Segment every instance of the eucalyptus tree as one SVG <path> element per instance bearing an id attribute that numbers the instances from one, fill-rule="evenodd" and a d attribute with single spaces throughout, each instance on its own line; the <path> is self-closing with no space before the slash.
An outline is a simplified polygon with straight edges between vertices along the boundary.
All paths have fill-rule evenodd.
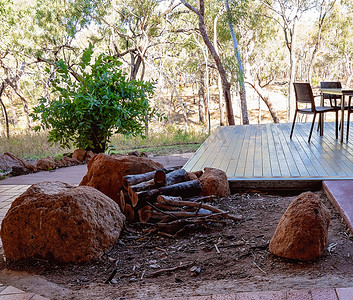
<path id="1" fill-rule="evenodd" d="M 231 12 L 229 7 L 228 0 L 224 0 L 225 5 L 227 14 L 227 21 L 232 41 L 236 59 L 237 59 L 238 72 L 238 81 L 240 89 L 240 100 L 242 112 L 243 120 L 243 124 L 249 124 L 249 121 L 247 109 L 246 94 L 244 78 L 244 70 L 242 60 L 240 55 L 239 50 L 237 39 L 234 31 Z"/>
<path id="2" fill-rule="evenodd" d="M 289 53 L 290 69 L 288 88 L 288 103 L 287 107 L 288 115 L 288 119 L 290 119 L 294 113 L 295 106 L 293 82 L 295 81 L 296 73 L 296 67 L 297 61 L 296 57 L 297 43 L 297 29 L 298 23 L 306 12 L 314 7 L 316 0 L 262 0 L 262 3 L 268 8 L 270 12 L 268 16 L 277 22 L 281 28 L 284 34 L 285 43 Z"/>
<path id="3" fill-rule="evenodd" d="M 25 74 L 26 70 L 31 63 L 27 57 L 28 52 L 27 42 L 31 44 L 28 38 L 30 30 L 31 11 L 32 5 L 27 2 L 0 0 L 0 33 L 2 40 L 0 47 L 0 78 L 1 82 L 0 89 L 0 103 L 5 122 L 6 130 L 6 136 L 9 137 L 10 133 L 9 125 L 11 118 L 7 111 L 7 106 L 5 102 L 6 97 L 11 108 L 13 121 L 17 119 L 16 112 L 14 108 L 16 104 L 14 99 L 16 95 L 22 104 L 26 118 L 28 128 L 30 126 L 28 106 L 28 102 L 21 88 L 21 81 Z"/>
<path id="4" fill-rule="evenodd" d="M 129 67 L 130 79 L 134 79 L 138 76 L 143 79 L 146 72 L 146 59 L 152 49 L 164 41 L 163 36 L 169 33 L 166 27 L 167 21 L 166 16 L 171 9 L 172 3 L 167 3 L 171 1 L 144 0 L 142 1 L 126 0 L 106 0 L 105 9 L 99 9 L 96 14 L 92 14 L 88 11 L 88 15 L 96 21 L 99 25 L 99 31 L 100 35 L 96 38 L 104 42 L 108 46 L 115 56 L 123 60 Z"/>
<path id="5" fill-rule="evenodd" d="M 215 61 L 216 65 L 222 81 L 222 85 L 227 111 L 227 119 L 229 125 L 235 125 L 232 105 L 230 89 L 230 84 L 227 78 L 226 72 L 220 58 L 213 45 L 210 39 L 206 30 L 205 23 L 205 4 L 203 0 L 199 0 L 199 10 L 192 5 L 184 0 L 180 0 L 188 9 L 196 14 L 198 18 L 199 28 L 201 34 L 203 39 Z"/>
<path id="6" fill-rule="evenodd" d="M 352 36 L 353 28 L 353 3 L 350 1 L 341 1 L 336 3 L 331 13 L 328 17 L 323 28 L 322 42 L 323 54 L 318 59 L 317 63 L 320 67 L 322 76 L 341 80 L 345 81 L 345 86 L 350 87 L 353 76 L 353 67 L 352 63 L 353 57 L 353 40 Z"/>
<path id="7" fill-rule="evenodd" d="M 89 20 L 86 15 L 80 13 L 75 7 L 79 1 L 41 0 L 32 1 L 28 0 L 24 1 L 18 0 L 0 0 L 0 16 L 1 20 L 0 31 L 2 38 L 2 42 L 0 46 L 0 77 L 1 79 L 0 100 L 3 112 L 6 117 L 7 135 L 9 135 L 9 118 L 6 111 L 3 95 L 13 95 L 22 102 L 27 120 L 27 124 L 30 128 L 29 109 L 29 100 L 34 103 L 40 96 L 40 87 L 42 82 L 44 91 L 47 87 L 47 79 L 43 75 L 43 69 L 48 64 L 41 64 L 44 62 L 53 65 L 57 59 L 63 58 L 70 63 L 71 56 L 75 57 L 75 51 L 77 47 L 73 46 L 77 33 L 87 24 Z M 13 99 L 8 98 L 10 105 Z M 93 1 L 89 4 L 92 6 Z"/>
<path id="8" fill-rule="evenodd" d="M 247 1 L 234 1 L 230 2 L 229 12 L 230 16 L 224 15 L 220 18 L 219 31 L 219 43 L 223 45 L 222 50 L 222 58 L 226 65 L 228 70 L 236 70 L 233 75 L 239 77 L 238 67 L 239 63 L 236 66 L 233 60 L 233 52 L 228 45 L 230 37 L 227 28 L 230 17 L 235 31 L 239 47 L 242 51 L 241 59 L 244 66 L 244 82 L 250 86 L 259 96 L 267 106 L 274 122 L 279 122 L 279 120 L 275 106 L 273 105 L 268 93 L 264 88 L 272 82 L 276 76 L 279 76 L 286 66 L 283 62 L 283 55 L 281 49 L 281 43 L 278 39 L 278 31 L 273 21 L 264 16 L 264 8 L 259 1 L 253 0 Z"/>

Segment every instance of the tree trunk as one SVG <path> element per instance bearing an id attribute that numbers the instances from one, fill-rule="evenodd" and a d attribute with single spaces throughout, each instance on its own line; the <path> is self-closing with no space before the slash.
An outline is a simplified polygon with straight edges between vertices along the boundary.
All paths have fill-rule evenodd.
<path id="1" fill-rule="evenodd" d="M 10 135 L 9 126 L 9 121 L 8 116 L 5 105 L 4 104 L 2 100 L 2 96 L 5 90 L 5 84 L 3 81 L 2 84 L 0 88 L 0 102 L 5 119 L 6 131 L 6 135 L 9 140 Z"/>
<path id="2" fill-rule="evenodd" d="M 294 89 L 293 83 L 294 83 L 296 76 L 296 57 L 295 59 L 296 51 L 296 27 L 294 23 L 293 25 L 293 29 L 290 48 L 290 74 L 288 90 L 288 121 L 291 121 L 294 115 L 295 106 Z"/>
<path id="3" fill-rule="evenodd" d="M 226 103 L 227 113 L 228 125 L 235 125 L 233 110 L 232 105 L 230 89 L 230 85 L 227 79 L 226 72 L 216 51 L 206 32 L 204 18 L 204 1 L 200 0 L 200 12 L 195 8 L 184 0 L 180 0 L 186 7 L 192 11 L 197 14 L 199 21 L 199 26 L 200 32 L 206 45 L 211 53 L 216 63 L 217 68 L 222 80 L 222 85 L 224 94 L 224 98 Z"/>
<path id="4" fill-rule="evenodd" d="M 205 67 L 206 80 L 203 80 L 203 72 L 201 72 L 201 73 L 203 85 L 205 87 L 207 92 L 205 97 L 205 94 L 203 98 L 204 100 L 204 113 L 206 121 L 205 124 L 208 128 L 209 134 L 210 134 L 211 125 L 210 124 L 210 113 L 209 108 L 210 98 L 209 79 L 208 57 L 208 55 L 207 50 L 204 49 L 201 44 L 195 36 L 193 33 L 193 35 L 194 39 L 200 48 L 203 54 Z"/>
<path id="5" fill-rule="evenodd" d="M 328 5 L 324 11 L 323 12 L 324 1 L 326 0 L 321 1 L 320 10 L 320 14 L 318 24 L 318 28 L 316 41 L 314 49 L 309 63 L 308 70 L 307 79 L 309 83 L 311 83 L 313 67 L 318 51 L 320 47 L 322 28 L 326 17 L 333 8 L 334 4 L 335 4 L 336 0 L 333 1 Z"/>
<path id="6" fill-rule="evenodd" d="M 138 72 L 141 64 L 142 59 L 141 58 L 139 55 L 135 55 L 135 54 L 131 52 L 130 54 L 131 56 L 131 65 L 130 80 L 136 79 L 137 75 Z"/>
<path id="7" fill-rule="evenodd" d="M 279 123 L 280 121 L 278 117 L 277 112 L 267 92 L 264 91 L 258 83 L 254 82 L 247 81 L 247 82 L 257 93 L 263 101 L 264 101 L 268 108 L 274 123 Z"/>
<path id="8" fill-rule="evenodd" d="M 199 121 L 204 124 L 205 124 L 204 106 L 205 100 L 205 95 L 203 81 L 203 76 L 201 72 L 201 80 L 198 95 L 199 102 L 198 103 L 199 117 Z"/>
<path id="9" fill-rule="evenodd" d="M 249 124 L 249 121 L 247 108 L 246 93 L 244 79 L 244 72 L 238 46 L 236 36 L 234 32 L 233 25 L 231 19 L 230 11 L 229 7 L 228 2 L 227 0 L 224 0 L 227 12 L 228 18 L 228 24 L 232 39 L 234 51 L 236 55 L 238 66 L 238 80 L 240 88 L 240 97 L 242 116 L 243 124 Z"/>
<path id="10" fill-rule="evenodd" d="M 10 92 L 9 90 L 6 94 L 6 95 L 9 100 L 11 113 L 13 120 L 13 124 L 16 126 L 18 122 L 18 120 L 16 112 L 14 105 L 12 94 L 11 90 Z"/>
<path id="11" fill-rule="evenodd" d="M 106 149 L 106 141 L 104 140 L 104 136 L 97 127 L 96 129 L 94 125 L 91 129 L 90 138 L 91 143 L 92 141 L 92 146 L 87 147 L 85 150 L 87 151 L 91 151 L 97 154 L 100 153 L 104 153 Z"/>
<path id="12" fill-rule="evenodd" d="M 223 97 L 222 92 L 223 94 L 222 88 L 222 84 L 220 75 L 218 73 L 218 81 L 219 99 L 219 104 L 220 122 L 220 126 L 224 126 L 223 110 Z M 215 18 L 214 21 L 214 46 L 217 53 L 218 55 L 219 53 L 218 49 L 217 32 L 217 24 L 220 13 L 218 13 Z"/>

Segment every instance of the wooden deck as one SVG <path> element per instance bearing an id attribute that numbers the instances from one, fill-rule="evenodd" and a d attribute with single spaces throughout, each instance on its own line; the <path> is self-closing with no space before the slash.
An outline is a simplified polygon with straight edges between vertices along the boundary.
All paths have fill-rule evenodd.
<path id="1" fill-rule="evenodd" d="M 320 137 L 318 133 L 314 130 L 310 145 L 307 141 L 311 123 L 296 123 L 292 140 L 289 137 L 292 124 L 286 123 L 284 124 L 274 124 L 218 127 L 183 167 L 188 171 L 201 170 L 205 167 L 212 167 L 221 169 L 226 172 L 232 189 L 269 189 L 278 188 L 289 189 L 294 188 L 304 189 L 321 186 L 322 180 L 353 179 L 353 133 L 351 140 L 341 143 L 335 139 L 334 123 L 325 123 L 324 136 Z"/>

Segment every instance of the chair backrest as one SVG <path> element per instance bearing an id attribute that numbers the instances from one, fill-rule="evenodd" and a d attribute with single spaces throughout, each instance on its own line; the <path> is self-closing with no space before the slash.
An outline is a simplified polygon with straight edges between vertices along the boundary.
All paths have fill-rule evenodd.
<path id="1" fill-rule="evenodd" d="M 342 88 L 341 82 L 337 81 L 333 82 L 333 81 L 329 82 L 320 82 L 320 87 L 323 88 Z M 324 99 L 339 99 L 342 97 L 339 95 L 327 94 L 323 94 Z"/>
<path id="2" fill-rule="evenodd" d="M 298 109 L 298 103 L 306 103 L 311 105 L 311 108 L 313 112 L 315 109 L 315 105 L 314 98 L 311 86 L 309 83 L 293 83 L 296 97 L 296 104 Z"/>

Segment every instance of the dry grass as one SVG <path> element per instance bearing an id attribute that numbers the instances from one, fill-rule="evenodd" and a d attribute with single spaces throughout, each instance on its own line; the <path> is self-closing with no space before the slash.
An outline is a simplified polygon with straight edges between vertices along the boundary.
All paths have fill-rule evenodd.
<path id="1" fill-rule="evenodd" d="M 151 129 L 149 136 L 146 138 L 138 137 L 125 137 L 121 135 L 114 135 L 107 151 L 109 153 L 125 153 L 136 150 L 143 151 L 160 155 L 174 153 L 191 152 L 196 151 L 199 146 L 207 137 L 207 131 L 203 129 L 191 129 L 188 131 L 172 126 L 160 126 L 161 130 Z M 31 159 L 35 159 L 48 156 L 59 156 L 65 153 L 72 152 L 75 148 L 67 149 L 61 148 L 59 144 L 52 144 L 47 141 L 47 132 L 22 131 L 12 135 L 9 139 L 0 136 L 0 153 L 9 152 L 20 158 Z"/>
<path id="2" fill-rule="evenodd" d="M 71 151 L 73 149 L 64 149 L 60 148 L 59 144 L 52 144 L 47 141 L 47 132 L 22 131 L 12 135 L 9 139 L 4 137 L 0 137 L 0 153 L 10 152 L 16 156 L 21 158 L 32 159 L 49 156 L 58 156 Z"/>

